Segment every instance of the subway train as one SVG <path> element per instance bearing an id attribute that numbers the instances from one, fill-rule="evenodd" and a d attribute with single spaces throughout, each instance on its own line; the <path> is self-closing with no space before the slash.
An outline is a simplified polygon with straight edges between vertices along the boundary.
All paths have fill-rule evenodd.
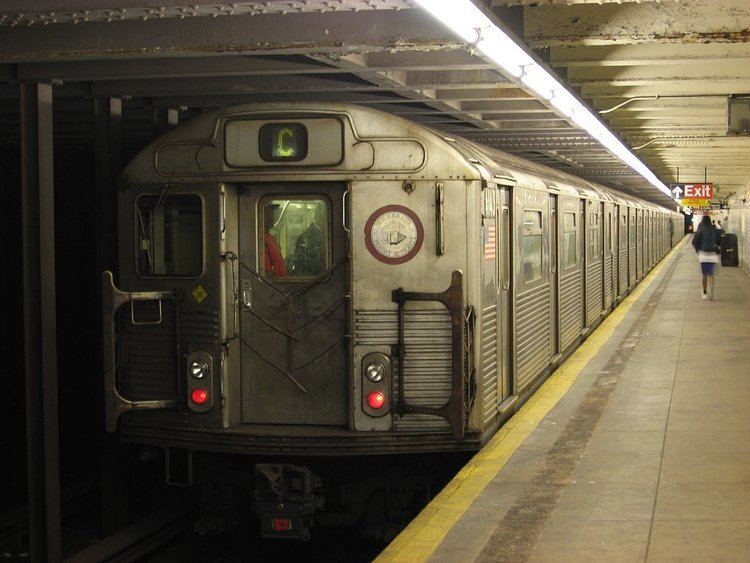
<path id="1" fill-rule="evenodd" d="M 675 211 L 386 113 L 355 105 L 305 103 L 238 106 L 201 115 L 154 140 L 127 165 L 118 183 L 118 273 L 103 272 L 103 325 L 106 428 L 124 440 L 163 454 L 167 482 L 179 485 L 229 483 L 245 491 L 265 537 L 307 539 L 314 521 L 352 520 L 362 515 L 384 486 L 382 472 L 346 469 L 337 460 L 418 459 L 441 452 L 478 451 L 549 375 L 677 242 L 682 234 L 682 216 Z"/>

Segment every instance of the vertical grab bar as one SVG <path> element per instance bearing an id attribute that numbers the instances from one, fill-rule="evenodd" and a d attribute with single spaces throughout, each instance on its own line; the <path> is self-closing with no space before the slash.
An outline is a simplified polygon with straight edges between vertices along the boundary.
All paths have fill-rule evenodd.
<path id="1" fill-rule="evenodd" d="M 451 279 L 451 283 L 447 290 L 441 293 L 419 292 L 407 292 L 400 288 L 392 291 L 392 300 L 398 304 L 398 341 L 396 353 L 398 359 L 399 395 L 394 409 L 397 414 L 415 413 L 435 415 L 446 419 L 451 426 L 454 438 L 459 440 L 465 437 L 465 419 L 464 396 L 465 392 L 464 375 L 465 359 L 464 336 L 466 324 L 466 318 L 464 314 L 462 271 L 453 271 Z M 405 305 L 406 301 L 436 301 L 444 305 L 450 314 L 452 327 L 451 334 L 452 363 L 451 378 L 452 385 L 450 398 L 445 404 L 438 408 L 427 407 L 407 404 L 404 397 L 404 362 L 406 354 L 404 321 Z"/>
<path id="2" fill-rule="evenodd" d="M 349 185 L 344 192 L 342 196 L 342 226 L 348 237 L 350 234 L 350 228 L 348 222 L 348 212 L 347 203 L 349 192 Z"/>
<path id="3" fill-rule="evenodd" d="M 133 401 L 126 399 L 119 393 L 116 383 L 116 348 L 115 319 L 117 311 L 128 302 L 155 300 L 174 299 L 175 293 L 167 291 L 139 292 L 124 292 L 118 289 L 114 284 L 112 271 L 105 271 L 102 275 L 103 347 L 105 402 L 105 418 L 107 432 L 113 433 L 116 429 L 119 416 L 123 413 L 131 410 L 160 409 L 174 407 L 178 404 L 175 400 L 153 400 Z"/>

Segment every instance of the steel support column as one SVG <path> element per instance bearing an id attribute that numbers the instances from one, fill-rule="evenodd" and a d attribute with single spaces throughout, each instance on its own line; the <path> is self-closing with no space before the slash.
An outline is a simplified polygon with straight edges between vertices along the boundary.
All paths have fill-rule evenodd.
<path id="1" fill-rule="evenodd" d="M 97 248 L 97 269 L 99 273 L 105 270 L 117 271 L 117 242 L 116 181 L 122 166 L 122 102 L 120 98 L 98 97 L 94 99 L 94 129 L 95 141 L 94 148 L 97 218 L 96 226 Z M 104 409 L 103 402 L 97 414 L 101 431 L 100 470 L 101 530 L 102 536 L 112 534 L 126 524 L 128 519 L 127 470 L 121 452 L 121 446 L 116 437 L 106 434 L 104 427 Z M 95 383 L 100 390 L 100 397 L 104 398 L 104 382 L 99 370 L 99 376 Z M 103 350 L 100 334 L 97 350 Z M 100 355 L 98 365 L 103 366 L 103 360 Z"/>
<path id="2" fill-rule="evenodd" d="M 20 85 L 23 249 L 24 326 L 28 479 L 29 497 L 29 554 L 32 561 L 59 561 L 61 557 L 58 396 L 57 372 L 54 207 L 52 89 L 50 84 L 26 83 Z"/>
<path id="3" fill-rule="evenodd" d="M 95 179 L 97 194 L 97 254 L 99 271 L 116 269 L 117 260 L 116 243 L 117 226 L 115 181 L 122 168 L 122 137 L 121 133 L 122 117 L 122 101 L 118 98 L 103 97 L 94 99 L 94 109 L 95 121 L 94 128 L 95 142 L 94 146 L 95 170 Z"/>

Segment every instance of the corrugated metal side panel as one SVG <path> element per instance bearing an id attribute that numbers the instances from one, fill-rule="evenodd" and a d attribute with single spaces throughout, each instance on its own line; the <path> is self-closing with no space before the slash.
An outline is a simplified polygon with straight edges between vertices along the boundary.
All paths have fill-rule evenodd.
<path id="1" fill-rule="evenodd" d="M 440 407 L 450 399 L 452 358 L 451 353 L 451 321 L 449 312 L 443 307 L 439 309 L 406 309 L 404 321 L 405 357 L 404 368 L 404 396 L 409 405 Z M 398 311 L 382 311 L 360 310 L 354 312 L 354 345 L 394 346 L 398 339 Z M 402 431 L 442 431 L 451 429 L 449 423 L 439 416 L 409 414 L 394 418 L 394 429 Z M 398 399 L 398 383 L 395 379 L 396 368 L 394 364 L 394 401 Z"/>
<path id="2" fill-rule="evenodd" d="M 498 363 L 497 346 L 497 308 L 495 304 L 482 310 L 480 343 L 481 349 L 481 390 L 483 417 L 485 425 L 493 420 L 497 412 L 498 399 L 497 378 Z"/>
<path id="3" fill-rule="evenodd" d="M 636 275 L 635 244 L 629 245 L 628 248 L 628 260 L 629 268 L 628 283 L 629 287 L 632 287 L 634 284 Z"/>
<path id="4" fill-rule="evenodd" d="M 604 303 L 605 307 L 609 307 L 613 301 L 612 281 L 613 271 L 613 263 L 612 256 L 608 253 L 606 253 L 604 259 Z"/>
<path id="5" fill-rule="evenodd" d="M 119 388 L 125 397 L 132 400 L 174 399 L 177 392 L 177 347 L 175 325 L 175 312 L 173 303 L 162 302 L 162 322 L 157 325 L 134 325 L 129 321 L 130 309 L 125 307 L 120 323 L 124 341 L 121 349 L 123 356 L 120 363 L 124 368 L 120 373 Z M 219 317 L 217 311 L 184 311 L 180 312 L 180 342 L 217 342 L 219 335 Z"/>
<path id="6" fill-rule="evenodd" d="M 579 271 L 573 271 L 562 275 L 560 282 L 560 333 L 561 349 L 564 350 L 580 333 L 582 326 L 582 314 L 581 275 Z"/>
<path id="7" fill-rule="evenodd" d="M 516 342 L 516 362 L 517 392 L 521 393 L 546 366 L 549 360 L 550 348 L 550 295 L 549 284 L 544 284 L 517 297 L 515 326 Z"/>
<path id="8" fill-rule="evenodd" d="M 643 275 L 645 265 L 644 254 L 644 247 L 643 240 L 641 232 L 641 236 L 638 241 L 638 247 L 637 251 L 638 261 L 638 276 L 640 279 Z"/>
<path id="9" fill-rule="evenodd" d="M 588 268 L 586 288 L 587 298 L 587 305 L 586 309 L 587 321 L 587 326 L 600 317 L 602 307 L 602 261 L 595 263 L 589 263 Z"/>
<path id="10" fill-rule="evenodd" d="M 619 252 L 619 292 L 620 294 L 624 293 L 628 286 L 628 272 L 627 253 L 621 249 Z"/>

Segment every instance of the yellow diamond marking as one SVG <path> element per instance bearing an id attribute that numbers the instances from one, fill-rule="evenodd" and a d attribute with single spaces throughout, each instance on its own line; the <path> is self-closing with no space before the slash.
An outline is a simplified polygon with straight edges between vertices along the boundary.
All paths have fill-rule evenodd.
<path id="1" fill-rule="evenodd" d="M 204 287 L 200 284 L 194 288 L 192 292 L 192 295 L 197 302 L 200 303 L 205 300 L 208 294 Z"/>

